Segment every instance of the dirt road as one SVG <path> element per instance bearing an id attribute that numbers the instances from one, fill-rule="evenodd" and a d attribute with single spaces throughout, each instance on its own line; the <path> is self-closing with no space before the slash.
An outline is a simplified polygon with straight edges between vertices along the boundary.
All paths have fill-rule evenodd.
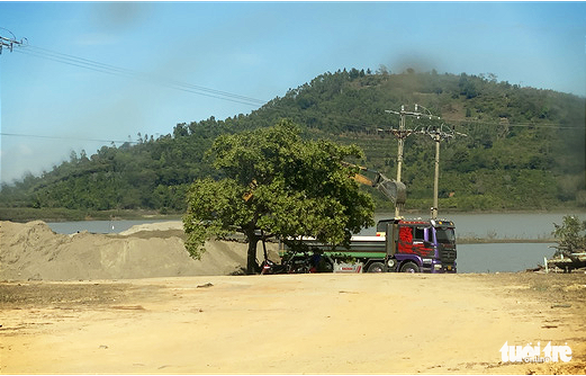
<path id="1" fill-rule="evenodd" d="M 50 282 L 2 282 L 0 288 L 0 373 L 38 373 L 195 374 L 360 373 L 408 374 L 427 373 L 451 374 L 488 373 L 524 374 L 533 373 L 586 374 L 586 276 L 582 274 L 562 275 L 541 275 L 529 273 L 482 275 L 327 274 L 313 275 L 184 277 L 116 281 Z M 522 346 L 539 343 L 542 350 L 551 340 L 551 345 L 568 345 L 572 351 L 571 362 L 510 364 L 502 362 L 500 350 L 504 344 Z"/>

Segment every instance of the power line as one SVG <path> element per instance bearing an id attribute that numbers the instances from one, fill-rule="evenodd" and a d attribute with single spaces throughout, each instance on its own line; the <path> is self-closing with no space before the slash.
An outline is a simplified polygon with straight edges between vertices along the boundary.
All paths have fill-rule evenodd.
<path id="1" fill-rule="evenodd" d="M 251 106 L 263 106 L 267 101 L 219 90 L 208 88 L 201 86 L 170 79 L 132 70 L 98 62 L 87 59 L 74 56 L 27 44 L 22 48 L 14 50 L 15 52 L 57 62 L 81 68 L 122 77 L 134 79 L 178 90 L 192 93 L 213 98 L 231 101 Z"/>
<path id="2" fill-rule="evenodd" d="M 518 123 L 496 122 L 484 121 L 472 119 L 455 119 L 443 118 L 446 122 L 455 123 L 465 123 L 485 125 L 501 126 L 516 127 L 539 128 L 543 128 L 574 129 L 581 129 L 585 126 L 580 126 L 564 125 L 556 123 L 543 124 L 527 123 Z"/>
<path id="3" fill-rule="evenodd" d="M 27 39 L 23 38 L 21 41 L 17 41 L 13 33 L 9 29 L 0 28 L 11 34 L 10 38 L 0 36 L 0 54 L 3 46 L 7 47 L 12 51 L 65 64 L 98 72 L 136 79 L 175 89 L 209 97 L 231 101 L 252 106 L 261 106 L 268 101 L 219 90 L 204 87 L 166 78 L 122 68 L 88 59 L 62 53 L 29 44 Z M 21 47 L 27 48 L 13 50 L 14 45 Z"/>
<path id="4" fill-rule="evenodd" d="M 83 58 L 61 53 L 40 47 L 35 46 L 28 44 L 26 49 L 19 49 L 14 51 L 21 53 L 77 67 L 111 75 L 140 80 L 146 82 L 208 97 L 230 101 L 251 106 L 263 106 L 271 102 L 228 92 L 209 88 L 147 74 L 98 62 Z M 351 126 L 364 126 L 364 124 L 360 124 L 341 117 L 333 116 L 339 124 Z M 266 110 L 290 110 L 287 108 L 275 104 L 265 107 Z M 308 117 L 303 112 L 299 112 L 302 117 Z"/>
<path id="5" fill-rule="evenodd" d="M 254 107 L 258 106 L 262 107 L 266 110 L 290 110 L 278 105 L 264 106 L 272 101 L 268 101 L 205 87 L 140 72 L 75 56 L 54 51 L 26 43 L 19 47 L 26 47 L 17 49 L 13 51 L 23 54 L 89 70 L 111 75 L 134 79 L 186 92 L 213 98 L 230 101 Z M 344 125 L 358 127 L 365 127 L 364 122 L 362 124 L 350 121 L 346 118 L 335 116 L 329 116 L 335 119 L 337 123 Z M 300 112 L 300 116 L 307 118 L 307 114 Z"/>
<path id="6" fill-rule="evenodd" d="M 181 91 L 217 99 L 225 100 L 250 106 L 264 106 L 273 101 L 267 101 L 219 90 L 204 87 L 140 72 L 71 55 L 28 44 L 26 37 L 17 42 L 15 35 L 7 29 L 0 28 L 9 32 L 12 37 L 8 38 L 0 36 L 0 54 L 2 46 L 10 46 L 10 50 L 16 52 L 81 68 L 111 75 L 139 80 Z M 477 120 L 445 119 L 450 122 L 482 124 L 499 126 L 574 129 L 579 127 L 556 124 L 517 124 L 486 122 Z M 365 123 L 361 124 L 340 116 L 328 115 L 339 124 L 356 127 L 364 127 Z M 264 107 L 265 110 L 289 110 L 274 103 L 270 106 Z M 309 116 L 301 111 L 299 115 L 305 118 Z M 13 49 L 15 45 L 20 48 Z M 425 114 L 418 114 L 424 117 Z"/>
<path id="7" fill-rule="evenodd" d="M 264 110 L 290 110 L 287 108 L 273 104 L 270 106 L 265 106 L 273 101 L 267 101 L 244 96 L 228 92 L 204 87 L 134 71 L 127 69 L 114 66 L 49 50 L 44 48 L 28 45 L 31 49 L 28 50 L 24 49 L 15 50 L 17 52 L 82 68 L 102 73 L 134 79 L 178 90 L 196 94 L 218 99 L 226 100 L 251 106 L 264 106 Z M 333 116 L 339 124 L 354 126 L 364 126 L 364 124 L 360 124 L 338 116 Z M 307 118 L 307 114 L 300 112 L 301 117 Z"/>
<path id="8" fill-rule="evenodd" d="M 63 140 L 86 141 L 102 143 L 124 143 L 135 144 L 139 142 L 133 141 L 126 141 L 114 140 L 100 139 L 84 138 L 78 137 L 58 136 L 36 135 L 29 134 L 9 133 L 0 132 L 0 136 L 24 137 L 29 138 L 37 138 L 50 139 Z"/>

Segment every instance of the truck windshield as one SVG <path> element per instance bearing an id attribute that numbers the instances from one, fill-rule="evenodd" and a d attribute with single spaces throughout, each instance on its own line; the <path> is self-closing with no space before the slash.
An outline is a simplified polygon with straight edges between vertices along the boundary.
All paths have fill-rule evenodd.
<path id="1" fill-rule="evenodd" d="M 440 227 L 436 228 L 436 235 L 438 243 L 455 243 L 456 238 L 455 236 L 455 232 L 453 228 L 445 228 Z"/>

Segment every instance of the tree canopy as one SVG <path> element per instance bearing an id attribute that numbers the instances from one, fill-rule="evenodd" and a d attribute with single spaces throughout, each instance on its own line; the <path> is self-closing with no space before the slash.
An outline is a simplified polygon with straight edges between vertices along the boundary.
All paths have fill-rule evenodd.
<path id="1" fill-rule="evenodd" d="M 222 174 L 220 179 L 205 178 L 196 180 L 189 189 L 187 213 L 184 217 L 184 228 L 187 235 L 186 248 L 192 257 L 200 258 L 206 238 L 223 236 L 234 231 L 242 232 L 248 241 L 247 272 L 252 274 L 258 267 L 256 260 L 256 249 L 258 241 L 278 237 L 294 246 L 299 243 L 299 236 L 312 236 L 320 241 L 335 244 L 348 244 L 351 234 L 373 224 L 374 203 L 370 195 L 360 190 L 357 182 L 351 178 L 358 170 L 341 162 L 346 158 L 362 158 L 364 153 L 354 145 L 344 146 L 325 140 L 314 141 L 301 139 L 299 127 L 286 119 L 274 126 L 230 135 L 220 135 L 214 142 L 207 155 L 213 160 L 213 165 Z"/>
<path id="2" fill-rule="evenodd" d="M 574 252 L 586 250 L 586 221 L 580 221 L 576 216 L 568 215 L 563 217 L 562 225 L 554 224 L 555 229 L 552 234 L 554 235 L 558 244 L 555 248 L 557 248 L 556 254 L 554 252 L 554 257 L 560 254 L 568 255 Z"/>

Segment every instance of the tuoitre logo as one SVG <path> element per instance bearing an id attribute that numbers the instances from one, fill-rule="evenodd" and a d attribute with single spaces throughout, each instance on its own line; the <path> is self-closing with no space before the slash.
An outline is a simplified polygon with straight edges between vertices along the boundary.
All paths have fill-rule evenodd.
<path id="1" fill-rule="evenodd" d="M 525 346 L 509 346 L 507 340 L 500 350 L 503 362 L 517 362 L 536 363 L 559 362 L 557 361 L 569 362 L 572 357 L 572 349 L 566 344 L 562 346 L 552 346 L 550 341 L 542 350 L 539 341 L 535 347 L 530 343 Z"/>

